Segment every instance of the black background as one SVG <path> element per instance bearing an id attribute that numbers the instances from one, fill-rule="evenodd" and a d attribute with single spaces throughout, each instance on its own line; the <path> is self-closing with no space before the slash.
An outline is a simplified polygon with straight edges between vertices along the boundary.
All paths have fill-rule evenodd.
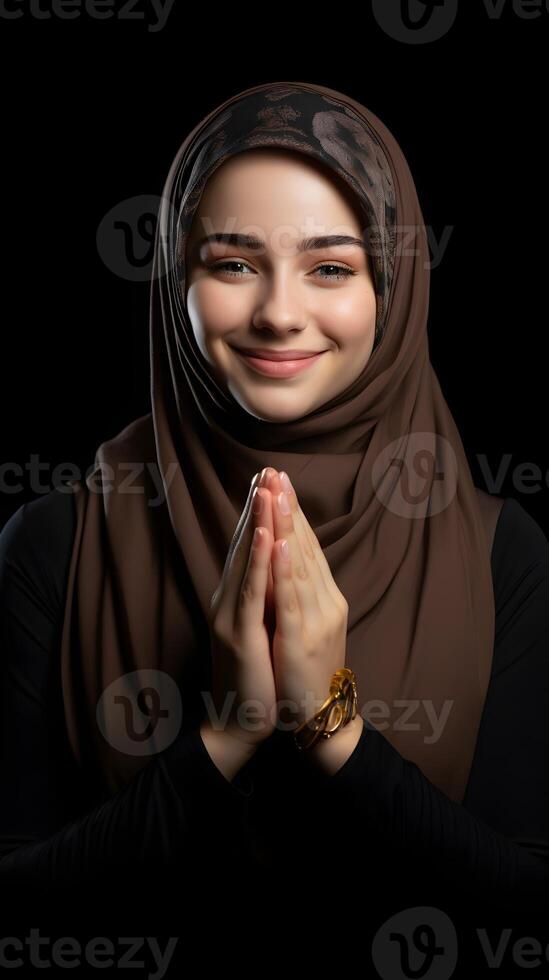
<path id="1" fill-rule="evenodd" d="M 51 490 L 53 468 L 64 461 L 88 469 L 98 445 L 150 408 L 148 364 L 148 283 L 123 280 L 103 263 L 95 240 L 102 217 L 117 203 L 141 194 L 160 195 L 172 160 L 189 130 L 212 108 L 241 89 L 271 80 L 310 81 L 330 86 L 364 103 L 385 122 L 401 145 L 415 179 L 426 225 L 439 241 L 446 227 L 451 234 L 440 264 L 432 269 L 429 327 L 431 359 L 460 432 L 477 487 L 517 498 L 548 533 L 545 334 L 548 322 L 546 310 L 546 55 L 549 13 L 542 5 L 538 19 L 520 18 L 509 1 L 498 18 L 490 17 L 484 3 L 461 5 L 453 27 L 437 42 L 410 45 L 394 40 L 381 29 L 368 5 L 307 7 L 298 21 L 296 7 L 232 5 L 193 11 L 177 0 L 162 31 L 147 29 L 157 20 L 145 0 L 133 9 L 147 14 L 140 20 L 78 18 L 39 20 L 21 3 L 25 15 L 17 20 L 0 19 L 3 106 L 2 447 L 2 460 L 25 467 L 35 453 L 46 466 L 41 484 Z M 0 492 L 0 525 L 24 502 L 36 496 L 26 472 L 17 493 Z M 522 488 L 512 472 L 528 463 L 540 469 Z M 501 467 L 503 481 L 491 484 Z"/>
<path id="2" fill-rule="evenodd" d="M 245 87 L 276 80 L 317 82 L 350 95 L 379 115 L 401 145 L 415 179 L 426 225 L 438 240 L 448 227 L 452 229 L 441 263 L 432 270 L 429 333 L 431 359 L 464 444 L 476 486 L 517 499 L 549 535 L 546 419 L 547 155 L 546 59 L 549 13 L 542 5 L 538 19 L 522 19 L 507 1 L 500 17 L 491 19 L 483 2 L 461 3 L 454 26 L 437 42 L 411 45 L 396 41 L 383 32 L 367 5 L 287 6 L 279 4 L 204 6 L 176 0 L 163 31 L 149 32 L 146 20 L 35 19 L 23 3 L 24 16 L 13 22 L 0 17 L 0 67 L 2 86 L 2 203 L 1 462 L 27 466 L 33 453 L 44 463 L 43 490 L 51 489 L 53 467 L 68 461 L 84 471 L 92 464 L 97 446 L 149 409 L 148 284 L 119 278 L 103 261 L 95 240 L 101 220 L 117 203 L 139 195 L 159 195 L 180 143 L 206 112 Z M 321 923 L 350 901 L 351 874 L 335 874 L 335 898 L 322 897 Z M 17 493 L 0 492 L 0 527 L 21 504 L 36 497 L 26 474 Z M 347 953 L 356 936 L 319 934 L 319 945 Z M 540 473 L 522 487 L 512 472 L 530 464 Z M 302 907 L 319 914 L 318 895 L 306 887 Z M 320 855 L 320 882 L 327 875 L 328 855 Z M 236 956 L 245 948 L 238 933 L 232 948 Z M 339 843 L 334 852 L 353 859 Z M 501 483 L 489 480 L 502 467 Z M 148 3 L 139 6 L 153 20 Z"/>

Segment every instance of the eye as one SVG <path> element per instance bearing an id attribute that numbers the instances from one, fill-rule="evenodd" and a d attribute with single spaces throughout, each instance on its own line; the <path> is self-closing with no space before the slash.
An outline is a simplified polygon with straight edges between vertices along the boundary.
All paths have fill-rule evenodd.
<path id="1" fill-rule="evenodd" d="M 211 265 L 210 268 L 212 272 L 227 272 L 227 275 L 232 276 L 240 277 L 240 273 L 236 272 L 229 272 L 228 266 L 233 265 L 243 265 L 248 269 L 251 267 L 244 262 L 237 261 L 235 258 L 231 261 L 223 262 L 219 262 L 215 265 Z"/>
<path id="2" fill-rule="evenodd" d="M 330 279 L 344 279 L 356 275 L 356 271 L 350 267 L 331 263 L 323 263 L 315 268 L 312 272 L 317 272 L 321 269 L 327 269 L 336 270 L 335 274 L 321 275 L 321 278 Z M 230 266 L 239 266 L 250 269 L 247 264 L 239 260 L 228 260 L 213 265 L 210 267 L 212 271 L 224 271 L 231 276 L 241 277 L 241 273 L 228 270 Z"/>
<path id="3" fill-rule="evenodd" d="M 356 271 L 350 267 L 329 263 L 324 263 L 312 271 L 317 271 L 320 269 L 330 269 L 337 270 L 338 274 L 334 275 L 322 276 L 322 278 L 327 278 L 338 279 L 345 278 L 356 275 Z"/>
<path id="4" fill-rule="evenodd" d="M 228 275 L 233 276 L 240 277 L 240 273 L 236 273 L 228 270 L 228 266 L 240 266 L 250 268 L 247 264 L 241 261 L 237 260 L 229 260 L 215 264 L 210 267 L 212 271 L 226 271 Z"/>

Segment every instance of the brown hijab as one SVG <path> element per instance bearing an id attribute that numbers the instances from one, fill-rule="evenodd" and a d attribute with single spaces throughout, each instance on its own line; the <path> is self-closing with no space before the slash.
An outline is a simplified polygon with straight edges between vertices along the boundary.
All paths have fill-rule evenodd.
<path id="1" fill-rule="evenodd" d="M 453 801 L 463 801 L 490 675 L 494 638 L 494 608 L 489 549 L 464 448 L 428 356 L 429 255 L 427 237 L 413 179 L 395 138 L 372 112 L 342 93 L 316 84 L 275 81 L 237 93 L 207 115 L 183 141 L 167 177 L 157 227 L 150 307 L 151 411 L 99 446 L 93 472 L 74 487 L 77 518 L 62 636 L 62 685 L 68 735 L 76 760 L 111 793 L 119 789 L 184 727 L 196 725 L 207 711 L 210 673 L 207 615 L 253 475 L 267 464 L 287 471 L 349 607 L 347 663 L 356 673 L 359 712 Z M 324 161 L 354 191 L 365 218 L 364 233 L 372 263 L 377 300 L 375 347 L 362 373 L 348 389 L 307 416 L 283 424 L 259 421 L 218 385 L 196 343 L 185 305 L 185 242 L 206 180 L 229 155 L 258 146 L 288 147 Z"/>

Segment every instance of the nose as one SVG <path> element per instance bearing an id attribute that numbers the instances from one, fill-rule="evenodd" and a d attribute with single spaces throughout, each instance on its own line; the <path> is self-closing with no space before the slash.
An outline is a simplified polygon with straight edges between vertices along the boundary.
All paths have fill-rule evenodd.
<path id="1" fill-rule="evenodd" d="M 266 280 L 260 296 L 257 301 L 252 319 L 252 325 L 258 329 L 270 329 L 274 334 L 282 336 L 291 331 L 298 331 L 304 330 L 308 320 L 303 296 L 297 284 L 290 282 L 290 276 L 273 276 L 270 280 Z"/>

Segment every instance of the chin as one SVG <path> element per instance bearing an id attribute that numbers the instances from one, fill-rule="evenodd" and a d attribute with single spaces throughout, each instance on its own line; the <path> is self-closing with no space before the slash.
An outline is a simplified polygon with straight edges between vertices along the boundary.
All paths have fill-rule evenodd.
<path id="1" fill-rule="evenodd" d="M 298 406 L 293 407 L 287 404 L 281 404 L 279 411 L 272 405 L 273 398 L 269 399 L 269 404 L 267 404 L 267 397 L 264 399 L 249 399 L 245 397 L 241 390 L 237 390 L 236 386 L 229 384 L 229 389 L 235 399 L 245 411 L 262 421 L 277 423 L 283 423 L 292 421 L 302 417 L 303 415 L 312 410 L 308 405 L 304 404 L 302 408 Z"/>

